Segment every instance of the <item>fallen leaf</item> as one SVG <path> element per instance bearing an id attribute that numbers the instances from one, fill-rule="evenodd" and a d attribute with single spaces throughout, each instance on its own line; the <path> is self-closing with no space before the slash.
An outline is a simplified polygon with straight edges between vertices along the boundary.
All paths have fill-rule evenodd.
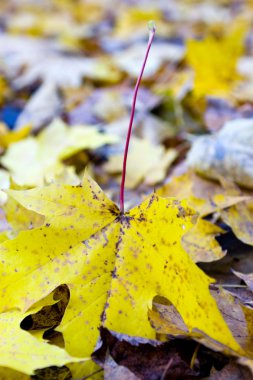
<path id="1" fill-rule="evenodd" d="M 210 36 L 201 41 L 195 40 L 188 40 L 186 58 L 188 62 L 193 68 L 195 73 L 195 77 L 193 90 L 196 97 L 207 96 L 205 95 L 224 96 L 228 96 L 233 84 L 239 77 L 236 68 L 238 58 L 240 57 L 243 51 L 243 39 L 245 35 L 245 27 L 239 25 L 236 27 L 232 28 L 232 31 L 220 39 Z"/>
<path id="2" fill-rule="evenodd" d="M 0 124 L 0 146 L 4 148 L 6 148 L 13 143 L 18 142 L 18 141 L 23 139 L 29 135 L 31 128 L 29 125 L 25 125 L 26 123 L 24 124 L 23 124 L 22 128 L 18 130 L 10 131 L 4 124 Z"/>
<path id="3" fill-rule="evenodd" d="M 133 7 L 127 7 L 122 10 L 121 14 L 117 21 L 114 32 L 114 37 L 125 40 L 129 40 L 132 34 L 136 38 L 137 36 L 142 37 L 146 37 L 146 25 L 149 20 L 154 20 L 159 21 L 159 26 L 162 21 L 162 14 L 160 10 L 154 7 L 154 8 L 149 9 Z M 128 35 L 130 31 L 130 36 Z"/>
<path id="4" fill-rule="evenodd" d="M 163 82 L 156 84 L 152 87 L 155 93 L 159 95 L 168 96 L 169 96 L 178 101 L 182 101 L 188 93 L 192 90 L 193 86 L 193 73 L 189 69 L 185 69 L 187 70 L 176 72 L 174 73 L 171 79 L 167 82 Z"/>
<path id="5" fill-rule="evenodd" d="M 68 380 L 72 379 L 71 372 L 67 366 L 63 366 L 59 367 L 55 366 L 51 366 L 46 368 L 38 369 L 34 371 L 33 380 L 49 380 L 53 379 Z"/>
<path id="6" fill-rule="evenodd" d="M 32 96 L 26 104 L 16 121 L 15 126 L 18 130 L 27 124 L 31 125 L 33 130 L 37 130 L 46 124 L 50 123 L 54 119 L 59 116 L 62 110 L 62 101 L 60 97 L 59 93 L 55 85 L 51 82 L 47 82 L 42 84 L 36 92 Z"/>
<path id="7" fill-rule="evenodd" d="M 124 116 L 128 114 L 128 110 L 131 106 L 132 96 L 132 89 L 128 87 L 121 87 L 117 86 L 116 88 L 107 88 L 97 89 L 86 95 L 81 94 L 82 98 L 77 107 L 71 110 L 70 108 L 69 118 L 70 124 L 74 125 L 79 124 L 94 124 L 102 122 L 106 123 L 104 127 L 107 128 L 109 122 L 111 123 L 118 120 L 124 119 Z M 141 115 L 141 120 L 145 126 L 145 120 L 152 117 L 150 111 L 159 105 L 162 99 L 146 88 L 139 88 L 138 97 L 136 104 L 136 110 L 137 114 L 134 120 L 139 119 L 138 114 L 139 112 Z M 118 134 L 126 135 L 127 129 L 129 122 L 128 117 L 125 122 L 126 124 L 125 128 L 119 128 Z M 115 107 L 115 98 L 117 98 L 117 107 Z M 88 92 L 89 88 L 85 90 Z M 167 128 L 167 122 L 165 123 Z M 153 133 L 155 135 L 154 130 Z"/>
<path id="8" fill-rule="evenodd" d="M 143 77 L 145 79 L 152 77 L 161 68 L 163 64 L 170 62 L 178 62 L 182 60 L 185 54 L 185 46 L 171 43 L 161 43 L 157 44 L 152 47 L 152 56 L 147 63 Z M 139 43 L 124 50 L 119 53 L 115 53 L 113 56 L 115 64 L 123 71 L 127 73 L 131 77 L 137 78 L 139 73 L 139 68 L 145 54 L 146 47 L 146 43 Z"/>
<path id="9" fill-rule="evenodd" d="M 0 376 L 1 380 L 30 380 L 31 378 L 30 376 L 23 373 L 21 373 L 10 368 L 4 367 L 0 367 Z"/>
<path id="10" fill-rule="evenodd" d="M 233 272 L 234 274 L 245 282 L 251 290 L 252 292 L 253 290 L 253 273 L 246 274 L 238 272 L 238 271 L 233 270 Z"/>
<path id="11" fill-rule="evenodd" d="M 187 170 L 184 174 L 177 176 L 173 176 L 169 182 L 158 189 L 157 190 L 157 194 L 164 197 L 174 196 L 181 200 L 186 199 L 190 207 L 191 207 L 197 211 L 201 217 L 217 212 L 230 207 L 237 204 L 251 199 L 250 195 L 245 194 L 238 190 L 235 185 L 226 180 L 226 183 L 223 179 L 223 186 L 219 183 L 211 181 L 198 175 L 191 170 Z"/>
<path id="12" fill-rule="evenodd" d="M 177 152 L 173 149 L 166 150 L 162 145 L 153 145 L 148 140 L 136 138 L 132 138 L 129 151 L 127 167 L 128 167 L 126 182 L 126 187 L 131 189 L 136 187 L 142 181 L 149 185 L 153 185 L 163 180 L 165 176 L 167 168 L 177 158 Z M 122 167 L 123 154 L 119 155 L 111 156 L 105 166 L 105 170 L 109 173 L 121 173 Z"/>
<path id="13" fill-rule="evenodd" d="M 239 120 L 228 121 L 224 126 L 217 134 L 198 137 L 194 143 L 188 155 L 187 162 L 189 166 L 199 173 L 206 177 L 213 179 L 218 179 L 221 177 L 227 177 L 236 183 L 247 188 L 253 188 L 253 169 L 252 156 L 253 136 L 252 119 L 237 119 Z"/>
<path id="14" fill-rule="evenodd" d="M 202 347 L 198 349 L 194 366 L 191 366 L 191 361 L 198 344 L 188 340 L 172 339 L 168 342 L 146 342 L 142 340 L 119 334 L 111 333 L 103 328 L 101 332 L 102 345 L 93 355 L 94 359 L 105 368 L 111 364 L 113 368 L 115 363 L 108 363 L 107 358 L 109 354 L 119 366 L 127 368 L 140 379 L 148 379 L 152 378 L 159 379 L 183 379 L 187 378 L 207 376 L 210 372 L 212 365 L 222 368 L 227 361 L 221 354 L 213 353 L 212 351 Z"/>
<path id="15" fill-rule="evenodd" d="M 134 375 L 134 373 L 130 371 L 127 367 L 120 365 L 117 364 L 112 358 L 108 356 L 106 359 L 104 366 L 104 380 L 119 380 L 117 379 L 126 380 L 139 380 L 140 378 Z"/>
<path id="16" fill-rule="evenodd" d="M 236 362 L 231 360 L 232 361 L 221 370 L 217 371 L 214 369 L 212 370 L 210 375 L 209 378 L 211 380 L 252 380 L 253 376 L 249 369 L 237 364 Z"/>
<path id="17" fill-rule="evenodd" d="M 187 252 L 194 262 L 208 262 L 218 260 L 225 256 L 226 252 L 222 250 L 220 246 L 215 237 L 225 232 L 224 230 L 208 221 L 199 218 L 197 222 L 182 238 L 182 245 L 186 252 Z"/>
<path id="18" fill-rule="evenodd" d="M 45 82 L 49 82 L 60 88 L 65 87 L 78 87 L 82 84 L 83 78 L 88 78 L 108 83 L 117 83 L 121 78 L 121 73 L 115 66 L 111 58 L 106 56 L 101 56 L 98 58 L 89 58 L 78 55 L 69 55 L 61 53 L 56 47 L 53 41 L 49 41 L 41 39 L 35 39 L 23 36 L 19 37 L 5 35 L 1 35 L 0 52 L 0 56 L 4 63 L 5 74 L 10 77 L 15 88 L 20 89 L 31 85 L 39 81 Z M 26 70 L 20 70 L 26 66 Z"/>
<path id="19" fill-rule="evenodd" d="M 20 324 L 25 315 L 18 311 L 12 311 L 10 312 L 0 314 L 0 320 L 3 327 L 1 332 L 0 343 L 0 349 L 1 353 L 0 364 L 2 366 L 7 367 L 26 374 L 33 374 L 36 369 L 51 366 L 61 366 L 67 363 L 80 360 L 69 355 L 65 350 L 38 340 L 30 334 L 20 328 Z"/>
<path id="20" fill-rule="evenodd" d="M 58 330 L 63 333 L 67 351 L 78 356 L 90 355 L 98 338 L 98 326 L 102 325 L 106 328 L 127 334 L 151 339 L 156 336 L 147 318 L 147 312 L 157 294 L 166 297 L 174 304 L 190 330 L 197 328 L 223 344 L 238 352 L 243 352 L 230 332 L 209 292 L 208 287 L 212 280 L 199 269 L 181 247 L 180 243 L 182 235 L 191 227 L 194 214 L 185 203 L 172 199 L 163 199 L 154 194 L 147 198 L 141 205 L 122 215 L 116 205 L 106 197 L 96 184 L 84 176 L 83 185 L 76 187 L 65 185 L 56 185 L 24 191 L 8 191 L 22 206 L 46 216 L 45 225 L 37 229 L 20 233 L 16 239 L 1 244 L 1 269 L 5 274 L 2 279 L 1 311 L 14 307 L 25 310 L 38 300 L 46 296 L 56 287 L 63 283 L 70 287 L 70 300 Z M 21 251 L 26 253 L 21 256 L 17 253 Z M 34 281 L 40 285 L 34 288 Z M 18 288 L 12 285 L 18 282 Z"/>
<path id="21" fill-rule="evenodd" d="M 68 127 L 61 119 L 57 119 L 44 130 L 36 137 L 30 137 L 14 144 L 12 144 L 6 153 L 1 159 L 1 163 L 10 171 L 13 179 L 18 185 L 31 187 L 44 184 L 46 182 L 50 182 L 58 176 L 63 176 L 66 169 L 61 161 L 84 149 L 95 149 L 105 144 L 113 143 L 117 141 L 117 137 L 100 133 L 96 127 L 80 126 Z"/>
<path id="22" fill-rule="evenodd" d="M 92 360 L 84 360 L 86 361 L 81 361 L 77 363 L 71 363 L 67 365 L 71 372 L 73 379 L 83 379 L 91 377 L 92 380 L 104 380 L 104 375 L 102 370 L 100 366 L 99 366 Z"/>
<path id="23" fill-rule="evenodd" d="M 18 88 L 22 88 L 32 84 L 39 80 L 52 83 L 59 87 L 77 87 L 81 85 L 84 78 L 90 78 L 94 80 L 110 83 L 116 83 L 121 79 L 121 74 L 112 61 L 107 57 L 97 59 L 93 58 L 88 58 L 59 55 L 57 54 L 53 54 L 46 57 L 46 66 L 44 61 L 39 60 L 35 63 L 22 75 L 14 81 L 14 85 Z"/>
<path id="24" fill-rule="evenodd" d="M 216 301 L 223 316 L 237 340 L 244 349 L 244 355 L 238 355 L 238 353 L 234 353 L 233 356 L 237 356 L 237 362 L 243 365 L 248 366 L 253 374 L 253 352 L 252 348 L 253 334 L 253 315 L 252 308 L 247 307 L 242 304 L 228 292 L 219 287 L 211 292 Z M 185 325 L 181 317 L 174 307 L 173 305 L 169 305 L 154 303 L 155 309 L 148 312 L 152 324 L 156 329 L 159 334 L 168 334 L 169 338 L 177 336 L 186 337 L 193 339 L 213 350 L 223 352 L 231 355 L 231 352 L 229 347 L 211 339 L 198 329 L 196 329 L 190 332 Z"/>
<path id="25" fill-rule="evenodd" d="M 230 209 L 225 209 L 221 211 L 221 217 L 225 223 L 231 227 L 235 235 L 243 242 L 250 245 L 253 245 L 253 219 L 252 210 L 248 206 L 246 202 L 243 202 L 229 208 Z"/>
<path id="26" fill-rule="evenodd" d="M 7 198 L 3 206 L 3 210 L 5 214 L 6 219 L 8 223 L 9 227 L 7 234 L 8 238 L 13 238 L 18 235 L 19 231 L 28 230 L 33 228 L 40 227 L 44 222 L 44 216 L 43 216 L 24 207 L 13 198 L 7 196 L 6 191 L 5 194 Z"/>

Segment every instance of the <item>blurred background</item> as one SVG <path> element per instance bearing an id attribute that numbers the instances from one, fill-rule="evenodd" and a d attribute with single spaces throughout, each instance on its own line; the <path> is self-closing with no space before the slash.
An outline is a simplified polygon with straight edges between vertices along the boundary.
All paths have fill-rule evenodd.
<path id="1" fill-rule="evenodd" d="M 226 121 L 253 117 L 253 81 L 253 38 L 252 27 L 253 1 L 240 0 L 230 1 L 159 0 L 155 1 L 57 0 L 18 1 L 10 0 L 0 2 L 0 136 L 2 188 L 10 186 L 10 181 L 21 187 L 32 187 L 50 182 L 56 179 L 77 184 L 85 167 L 116 201 L 123 147 L 127 130 L 134 85 L 140 69 L 148 38 L 147 21 L 154 20 L 157 26 L 157 32 L 144 75 L 137 103 L 133 141 L 129 161 L 127 185 L 130 192 L 129 198 L 133 197 L 132 189 L 139 189 L 135 195 L 152 191 L 154 187 L 168 180 L 172 173 L 179 172 L 186 155 L 197 135 L 218 132 Z M 45 132 L 49 125 L 57 122 L 69 130 L 69 126 L 92 126 L 100 134 L 111 136 L 109 140 L 96 144 L 77 144 L 81 137 L 64 135 L 60 126 Z M 52 154 L 56 147 L 65 144 L 72 152 Z M 53 158 L 43 166 L 32 168 L 32 164 L 45 161 L 45 156 Z M 22 168 L 17 168 L 19 161 L 25 162 Z M 67 169 L 62 173 L 62 162 Z M 30 169 L 31 177 L 27 174 Z"/>

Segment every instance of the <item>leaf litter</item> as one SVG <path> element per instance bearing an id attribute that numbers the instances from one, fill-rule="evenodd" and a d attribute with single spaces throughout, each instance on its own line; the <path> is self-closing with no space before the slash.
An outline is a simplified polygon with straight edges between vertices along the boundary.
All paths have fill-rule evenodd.
<path id="1" fill-rule="evenodd" d="M 1 26 L 0 57 L 0 103 L 1 189 L 11 189 L 0 194 L 5 216 L 1 213 L 1 306 L 4 330 L 2 342 L 6 347 L 14 343 L 8 338 L 15 320 L 15 336 L 22 341 L 13 351 L 18 358 L 24 344 L 23 355 L 28 364 L 18 368 L 13 365 L 13 356 L 0 366 L 0 377 L 4 379 L 28 379 L 30 374 L 37 379 L 69 379 L 130 377 L 134 379 L 207 377 L 211 378 L 250 378 L 253 371 L 251 350 L 244 343 L 252 338 L 251 317 L 252 191 L 248 189 L 252 180 L 249 151 L 252 113 L 250 84 L 252 80 L 252 32 L 249 21 L 253 6 L 249 1 L 242 6 L 218 2 L 180 1 L 167 4 L 160 2 L 149 7 L 141 2 L 132 4 L 115 2 L 115 7 L 105 1 L 71 3 L 54 0 L 53 4 L 16 2 L 12 8 L 3 1 L 0 6 L 6 21 Z M 127 116 L 131 102 L 129 92 L 139 72 L 136 62 L 144 55 L 147 20 L 155 18 L 158 24 L 157 38 L 148 62 L 137 106 L 133 143 L 130 147 L 126 184 L 132 188 L 126 192 L 125 208 L 131 210 L 123 213 L 84 172 L 91 174 L 107 194 L 118 203 L 118 176 L 121 171 L 122 141 L 127 131 Z M 38 352 L 43 347 L 45 355 L 31 366 L 29 347 L 36 343 Z M 195 135 L 207 133 L 208 147 L 195 149 Z M 190 161 L 184 156 L 192 145 L 196 153 L 192 169 L 186 168 Z M 160 313 L 163 309 L 174 308 L 185 325 L 175 323 L 175 313 Z M 52 348 L 62 357 L 61 361 L 47 359 Z M 62 125 L 62 132 L 57 134 L 51 125 Z M 104 353 L 101 358 L 96 352 L 100 344 Z M 136 141 L 150 148 L 134 147 Z M 158 321 L 164 327 L 163 334 L 159 330 Z M 51 299 L 58 290 L 58 299 Z M 107 170 L 113 159 L 113 169 Z M 226 295 L 220 286 L 230 291 Z M 216 156 L 209 155 L 213 148 Z"/>

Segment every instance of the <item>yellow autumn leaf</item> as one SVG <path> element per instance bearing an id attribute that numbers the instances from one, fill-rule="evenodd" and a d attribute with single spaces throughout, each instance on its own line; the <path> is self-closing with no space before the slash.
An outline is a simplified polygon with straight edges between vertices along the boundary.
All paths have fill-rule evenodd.
<path id="1" fill-rule="evenodd" d="M 197 211 L 201 217 L 220 211 L 250 199 L 250 197 L 232 189 L 228 187 L 228 182 L 226 185 L 223 178 L 224 183 L 222 186 L 217 183 L 208 180 L 199 176 L 191 170 L 189 170 L 182 175 L 173 177 L 170 182 L 157 189 L 157 194 L 164 197 L 174 196 L 181 200 L 186 199 L 190 207 Z"/>
<path id="2" fill-rule="evenodd" d="M 197 222 L 182 238 L 182 245 L 185 250 L 190 256 L 194 262 L 209 262 L 213 261 L 218 260 L 225 256 L 226 252 L 227 251 L 223 251 L 221 247 L 215 237 L 225 232 L 224 230 L 210 222 L 199 218 Z"/>
<path id="3" fill-rule="evenodd" d="M 150 9 L 129 7 L 125 9 L 117 20 L 114 32 L 115 37 L 118 38 L 129 39 L 129 33 L 134 32 L 135 36 L 139 34 L 143 34 L 146 35 L 146 25 L 149 20 L 156 20 L 156 22 L 159 22 L 159 28 L 162 21 L 162 12 L 158 9 Z"/>
<path id="4" fill-rule="evenodd" d="M 0 367 L 0 376 L 1 380 L 31 380 L 31 377 L 28 375 L 14 370 L 10 368 L 2 367 Z"/>
<path id="5" fill-rule="evenodd" d="M 28 136 L 31 130 L 31 126 L 25 126 L 18 130 L 16 130 L 10 131 L 5 124 L 0 123 L 0 146 L 4 148 L 6 148 L 13 143 L 23 139 Z"/>
<path id="6" fill-rule="evenodd" d="M 187 337 L 195 340 L 209 348 L 213 349 L 215 351 L 219 351 L 229 355 L 237 356 L 240 362 L 244 363 L 253 369 L 253 351 L 252 347 L 253 329 L 253 312 L 252 308 L 246 306 L 230 293 L 225 290 L 220 286 L 210 292 L 215 299 L 223 316 L 231 330 L 244 350 L 244 356 L 235 352 L 231 352 L 230 348 L 204 334 L 201 331 L 197 330 L 189 332 L 182 319 L 175 309 L 173 305 L 160 304 L 159 302 L 154 302 L 154 309 L 149 311 L 149 317 L 153 326 L 159 334 L 168 335 L 169 337 L 174 336 Z"/>
<path id="7" fill-rule="evenodd" d="M 91 355 L 99 335 L 98 327 L 102 325 L 118 332 L 146 338 L 155 338 L 155 332 L 148 323 L 147 312 L 152 306 L 152 300 L 157 295 L 168 298 L 180 313 L 189 330 L 196 328 L 235 350 L 242 351 L 224 321 L 214 300 L 210 295 L 208 287 L 213 280 L 204 274 L 194 263 L 182 248 L 180 242 L 183 234 L 190 229 L 195 214 L 186 204 L 173 198 L 167 199 L 161 198 L 154 194 L 148 197 L 142 204 L 123 215 L 113 202 L 108 199 L 102 191 L 91 179 L 84 177 L 82 186 L 54 185 L 25 191 L 9 191 L 22 205 L 45 216 L 45 223 L 42 227 L 29 231 L 21 232 L 16 239 L 3 243 L 0 247 L 0 273 L 4 273 L 1 284 L 1 302 L 0 307 L 2 311 L 13 307 L 25 310 L 63 283 L 68 284 L 70 291 L 70 300 L 58 330 L 63 333 L 66 348 L 72 355 L 81 356 Z"/>
<path id="8" fill-rule="evenodd" d="M 246 202 L 243 202 L 221 211 L 221 217 L 226 224 L 230 226 L 234 233 L 237 237 L 239 239 L 245 243 L 253 246 L 253 218 L 252 209 L 249 208 Z"/>
<path id="9" fill-rule="evenodd" d="M 136 138 L 132 138 L 128 158 L 127 166 L 126 187 L 133 189 L 143 181 L 147 184 L 151 186 L 163 180 L 166 174 L 166 171 L 170 165 L 177 158 L 177 152 L 173 149 L 168 149 L 167 152 L 162 145 L 153 145 L 148 140 Z M 123 154 L 121 155 L 117 155 L 111 156 L 105 166 L 106 171 L 111 174 L 114 173 L 122 173 L 122 168 Z"/>
<path id="10" fill-rule="evenodd" d="M 10 239 L 11 238 L 15 237 L 20 231 L 30 229 L 41 226 L 44 221 L 44 217 L 35 212 L 31 211 L 24 207 L 13 198 L 8 196 L 3 208 L 4 212 L 8 223 L 11 228 L 8 230 L 7 235 Z M 6 197 L 8 195 L 5 193 Z"/>
<path id="11" fill-rule="evenodd" d="M 49 344 L 45 341 L 39 340 L 26 331 L 25 331 L 20 328 L 20 324 L 25 315 L 19 311 L 12 311 L 0 314 L 1 333 L 0 336 L 0 366 L 10 368 L 25 374 L 33 374 L 35 369 L 53 366 L 62 366 L 67 363 L 80 361 L 80 359 L 75 358 L 70 355 L 63 349 Z"/>
<path id="12" fill-rule="evenodd" d="M 11 172 L 13 180 L 20 186 L 27 186 L 31 187 L 44 184 L 46 182 L 50 182 L 56 178 L 63 175 L 65 168 L 61 161 L 73 155 L 79 151 L 85 149 L 95 149 L 105 144 L 113 143 L 117 141 L 117 137 L 100 133 L 95 127 L 79 126 L 69 127 L 62 121 L 58 119 L 52 123 L 36 137 L 29 137 L 21 141 L 12 144 L 2 158 L 1 163 Z"/>
<path id="13" fill-rule="evenodd" d="M 207 96 L 205 95 L 223 96 L 227 96 L 236 80 L 239 78 L 236 68 L 237 61 L 243 51 L 243 39 L 245 35 L 245 26 L 238 25 L 227 35 L 219 39 L 209 36 L 202 40 L 187 40 L 187 47 L 186 60 L 192 67 L 195 73 L 194 86 L 193 91 L 196 97 Z"/>

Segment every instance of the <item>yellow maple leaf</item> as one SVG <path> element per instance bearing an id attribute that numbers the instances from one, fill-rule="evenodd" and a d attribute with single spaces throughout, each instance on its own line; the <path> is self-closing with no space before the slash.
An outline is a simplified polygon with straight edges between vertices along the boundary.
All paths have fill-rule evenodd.
<path id="1" fill-rule="evenodd" d="M 253 329 L 253 311 L 251 307 L 246 306 L 229 292 L 225 290 L 220 286 L 212 290 L 211 293 L 218 305 L 223 316 L 234 335 L 236 335 L 238 341 L 244 350 L 244 355 L 233 352 L 228 347 L 204 334 L 200 330 L 189 332 L 182 319 L 178 313 L 172 305 L 159 304 L 159 302 L 154 303 L 155 308 L 149 312 L 149 317 L 153 327 L 154 327 L 159 334 L 170 336 L 177 336 L 190 338 L 213 350 L 222 352 L 228 355 L 237 356 L 237 362 L 249 367 L 252 373 L 253 371 L 253 351 L 252 347 Z"/>
<path id="2" fill-rule="evenodd" d="M 140 32 L 146 34 L 146 23 L 150 20 L 154 20 L 159 21 L 159 28 L 162 23 L 162 14 L 160 10 L 156 9 L 147 9 L 141 8 L 127 7 L 122 13 L 118 19 L 115 28 L 114 35 L 118 38 L 125 38 L 129 39 L 129 33 L 134 32 L 137 36 Z"/>
<path id="3" fill-rule="evenodd" d="M 194 262 L 211 262 L 220 259 L 225 256 L 226 252 L 227 251 L 223 251 L 221 247 L 215 237 L 225 232 L 224 230 L 212 223 L 203 219 L 199 218 L 197 222 L 182 238 L 182 245 L 185 250 L 190 256 Z"/>
<path id="4" fill-rule="evenodd" d="M 11 172 L 14 182 L 19 185 L 31 187 L 50 182 L 63 174 L 66 168 L 61 161 L 84 149 L 95 149 L 107 143 L 115 143 L 118 137 L 100 133 L 95 127 L 79 126 L 68 127 L 64 122 L 58 119 L 53 122 L 36 137 L 29 137 L 21 141 L 12 144 L 2 158 L 1 163 Z"/>
<path id="5" fill-rule="evenodd" d="M 44 221 L 44 217 L 35 212 L 31 211 L 24 207 L 13 198 L 8 196 L 6 203 L 2 206 L 8 223 L 11 228 L 8 230 L 7 235 L 10 239 L 11 238 L 15 237 L 20 231 L 25 230 L 31 229 L 42 225 Z"/>
<path id="6" fill-rule="evenodd" d="M 207 37 L 203 40 L 199 41 L 195 40 L 188 40 L 187 45 L 186 61 L 193 67 L 195 74 L 194 86 L 193 93 L 198 97 L 209 95 L 220 96 L 227 96 L 233 85 L 239 77 L 236 68 L 237 60 L 241 55 L 243 51 L 243 38 L 245 34 L 245 27 L 238 26 L 229 34 L 221 39 L 217 39 L 211 36 Z"/>
<path id="7" fill-rule="evenodd" d="M 173 177 L 171 181 L 161 187 L 157 191 L 158 195 L 165 197 L 175 196 L 180 200 L 187 199 L 189 206 L 196 210 L 201 217 L 220 211 L 242 202 L 250 199 L 250 197 L 232 189 L 225 187 L 199 176 L 191 170 L 187 170 L 183 175 Z"/>
<path id="8" fill-rule="evenodd" d="M 36 369 L 52 366 L 62 366 L 67 363 L 80 361 L 81 360 L 71 356 L 63 349 L 49 344 L 45 341 L 37 339 L 29 333 L 20 328 L 20 323 L 26 315 L 19 311 L 12 311 L 0 314 L 0 323 L 2 327 L 0 337 L 0 366 L 4 367 L 8 367 L 25 374 L 33 374 Z M 4 376 L 8 378 L 7 373 Z"/>
<path id="9" fill-rule="evenodd" d="M 162 145 L 157 145 L 151 144 L 148 140 L 136 138 L 132 138 L 131 146 L 129 152 L 127 165 L 128 169 L 126 180 L 126 187 L 131 189 L 136 187 L 142 181 L 151 186 L 163 180 L 166 174 L 167 169 L 177 157 L 177 153 L 175 149 L 168 149 L 167 152 Z M 122 173 L 122 168 L 123 154 L 119 155 L 111 156 L 105 166 L 106 171 L 111 174 L 114 173 Z M 145 157 L 145 159 L 140 159 L 140 157 Z"/>
<path id="10" fill-rule="evenodd" d="M 1 299 L 0 309 L 3 311 L 13 307 L 25 310 L 35 302 L 44 297 L 62 283 L 68 284 L 70 291 L 70 300 L 61 323 L 58 329 L 63 333 L 67 351 L 76 356 L 90 355 L 94 348 L 99 335 L 98 328 L 101 324 L 110 329 L 126 334 L 148 338 L 155 338 L 155 333 L 148 322 L 147 313 L 152 306 L 152 300 L 157 295 L 164 296 L 172 302 L 181 315 L 190 331 L 195 327 L 237 351 L 241 350 L 224 321 L 214 300 L 210 295 L 208 287 L 213 280 L 204 274 L 194 263 L 182 248 L 180 242 L 183 234 L 192 227 L 193 212 L 185 202 L 180 202 L 173 198 L 167 199 L 161 198 L 154 194 L 148 197 L 142 204 L 123 214 L 113 202 L 108 199 L 102 191 L 91 179 L 84 177 L 83 186 L 74 186 L 53 184 L 47 187 L 23 191 L 9 191 L 22 205 L 45 216 L 45 223 L 42 227 L 20 233 L 17 238 L 3 243 L 0 247 Z"/>
<path id="11" fill-rule="evenodd" d="M 13 143 L 23 139 L 28 136 L 31 129 L 31 126 L 25 126 L 18 130 L 10 131 L 5 124 L 1 123 L 0 124 L 0 146 L 4 148 L 6 148 Z"/>

